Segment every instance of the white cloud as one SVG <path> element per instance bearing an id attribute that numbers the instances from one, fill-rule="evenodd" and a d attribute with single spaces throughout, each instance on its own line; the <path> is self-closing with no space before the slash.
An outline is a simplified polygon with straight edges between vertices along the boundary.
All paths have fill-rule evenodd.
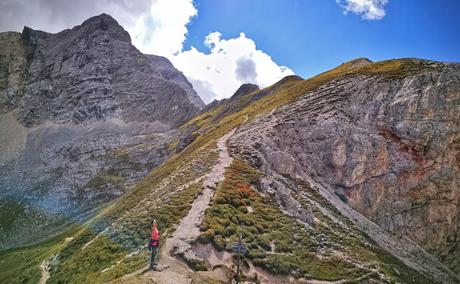
<path id="1" fill-rule="evenodd" d="M 77 0 L 70 1 L 54 0 L 1 0 L 0 5 L 0 30 L 13 30 L 20 31 L 24 25 L 50 32 L 55 32 L 78 25 L 88 18 L 103 13 L 110 14 L 130 33 L 133 43 L 141 52 L 165 56 L 171 60 L 175 66 L 185 74 L 191 82 L 198 93 L 206 102 L 231 96 L 242 83 L 255 83 L 262 87 L 272 84 L 286 75 L 293 74 L 292 70 L 286 67 L 277 65 L 268 54 L 256 48 L 256 43 L 242 32 L 239 37 L 228 39 L 221 39 L 222 35 L 218 32 L 211 33 L 204 39 L 205 45 L 209 50 L 205 53 L 199 51 L 193 47 L 189 50 L 183 50 L 183 44 L 186 38 L 190 21 L 199 14 L 192 0 Z"/>
<path id="2" fill-rule="evenodd" d="M 221 38 L 222 35 L 218 32 L 210 33 L 203 41 L 209 52 L 201 52 L 193 47 L 189 50 L 183 50 L 183 46 L 187 33 L 187 26 L 198 13 L 191 0 L 155 0 L 152 5 L 149 13 L 138 20 L 133 27 L 127 29 L 133 38 L 133 42 L 142 52 L 166 56 L 180 70 L 185 74 L 203 100 L 208 103 L 214 99 L 221 99 L 231 96 L 242 83 L 255 83 L 263 87 L 270 85 L 285 76 L 293 74 L 292 70 L 283 66 L 279 66 L 263 51 L 257 50 L 255 42 L 241 33 L 239 37 L 226 40 Z"/>
<path id="3" fill-rule="evenodd" d="M 153 1 L 148 13 L 137 20 L 136 24 L 127 30 L 132 35 L 133 44 L 145 53 L 167 56 L 181 51 L 187 34 L 187 25 L 193 17 L 197 15 L 197 11 L 193 4 L 193 0 L 157 0 Z"/>
<path id="4" fill-rule="evenodd" d="M 383 18 L 386 14 L 385 10 L 385 6 L 388 2 L 388 0 L 336 0 L 338 4 L 344 8 L 344 13 L 346 14 L 350 12 L 360 15 L 363 19 L 368 20 L 379 20 Z"/>
<path id="5" fill-rule="evenodd" d="M 190 50 L 184 51 L 170 58 L 175 66 L 184 72 L 198 90 L 205 85 L 208 94 L 215 93 L 217 100 L 231 96 L 242 83 L 256 83 L 261 87 L 265 87 L 274 83 L 284 77 L 293 74 L 292 70 L 284 66 L 279 66 L 272 60 L 270 56 L 262 51 L 257 49 L 254 41 L 242 33 L 236 38 L 227 39 L 222 39 L 220 32 L 215 32 L 208 35 L 205 40 L 205 44 L 209 49 L 209 53 L 203 53 L 192 47 Z M 203 99 L 209 103 L 210 99 L 204 96 Z M 199 84 L 195 83 L 199 80 Z"/>

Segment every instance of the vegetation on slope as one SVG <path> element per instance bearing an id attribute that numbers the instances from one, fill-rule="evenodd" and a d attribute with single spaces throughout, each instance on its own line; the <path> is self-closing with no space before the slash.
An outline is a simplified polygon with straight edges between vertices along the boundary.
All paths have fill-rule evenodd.
<path id="1" fill-rule="evenodd" d="M 147 263 L 148 256 L 144 245 L 149 238 L 150 222 L 153 218 L 157 220 L 163 233 L 170 228 L 178 221 L 185 216 L 190 206 L 200 189 L 199 184 L 193 184 L 179 194 L 175 194 L 160 203 L 156 203 L 145 210 L 150 210 L 145 214 L 135 211 L 130 217 L 126 216 L 116 232 L 97 234 L 88 229 L 76 238 L 70 245 L 63 249 L 59 256 L 61 261 L 53 270 L 53 276 L 48 283 L 89 283 L 104 282 L 115 279 L 140 268 Z"/>
<path id="2" fill-rule="evenodd" d="M 324 209 L 330 210 L 331 214 L 347 226 L 338 224 L 316 207 L 314 209 L 316 223 L 313 227 L 300 222 L 281 211 L 274 197 L 260 192 L 259 179 L 264 176 L 241 160 L 235 160 L 226 173 L 226 179 L 218 188 L 214 197 L 212 206 L 207 210 L 201 228 L 203 232 L 198 241 L 204 243 L 212 243 L 215 249 L 231 251 L 231 247 L 237 240 L 237 236 L 241 233 L 248 250 L 246 260 L 276 275 L 291 275 L 291 276 L 332 281 L 345 279 L 351 281 L 370 279 L 381 281 L 402 281 L 406 283 L 430 283 L 430 281 L 407 267 L 396 259 L 380 249 L 357 230 L 350 221 L 343 217 L 325 200 L 315 190 L 304 184 L 301 185 L 306 194 Z"/>
<path id="3" fill-rule="evenodd" d="M 205 175 L 210 169 L 217 159 L 217 153 L 213 151 L 217 139 L 243 121 L 240 117 L 230 122 L 226 121 L 219 124 L 205 135 L 197 138 L 194 142 L 181 152 L 171 158 L 162 165 L 156 168 L 132 190 L 99 213 L 71 243 L 59 255 L 57 265 L 53 267 L 49 283 L 61 283 L 65 277 L 65 283 L 77 283 L 81 281 L 104 282 L 139 269 L 149 259 L 143 244 L 148 239 L 150 219 L 155 217 L 159 223 L 159 227 L 164 239 L 173 232 L 173 227 L 183 218 L 189 209 L 193 200 L 201 189 L 201 184 L 194 182 L 199 178 Z M 100 249 L 86 249 L 94 246 Z M 76 263 L 86 263 L 80 267 Z"/>
<path id="4" fill-rule="evenodd" d="M 75 228 L 64 234 L 59 235 L 41 243 L 25 247 L 11 249 L 0 252 L 0 283 L 7 283 L 11 284 L 18 283 L 38 283 L 41 277 L 41 273 L 40 266 L 44 260 L 48 259 L 63 248 L 66 244 L 68 240 L 67 237 L 72 235 L 77 232 L 78 228 Z"/>

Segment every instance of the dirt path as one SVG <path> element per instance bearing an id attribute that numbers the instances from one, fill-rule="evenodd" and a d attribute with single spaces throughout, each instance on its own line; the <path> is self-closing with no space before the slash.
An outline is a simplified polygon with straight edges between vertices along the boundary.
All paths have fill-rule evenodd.
<path id="1" fill-rule="evenodd" d="M 182 219 L 171 238 L 167 239 L 165 244 L 161 251 L 158 266 L 158 271 L 148 271 L 147 266 L 136 272 L 121 278 L 128 279 L 143 283 L 150 283 L 150 281 L 167 284 L 175 284 L 190 283 L 194 272 L 184 263 L 172 256 L 172 253 L 180 251 L 186 254 L 193 254 L 190 243 L 200 235 L 199 227 L 203 219 L 205 211 L 208 207 L 217 184 L 224 180 L 224 173 L 226 168 L 231 164 L 232 160 L 228 152 L 227 145 L 227 140 L 234 134 L 235 129 L 218 139 L 217 145 L 219 155 L 218 162 L 204 178 L 202 193 L 195 199 L 186 217 Z"/>
<path id="2" fill-rule="evenodd" d="M 219 157 L 218 162 L 204 178 L 202 194 L 193 202 L 192 207 L 185 218 L 182 219 L 172 238 L 168 239 L 165 247 L 168 248 L 168 243 L 174 245 L 196 239 L 200 235 L 199 227 L 203 218 L 205 209 L 209 206 L 209 203 L 214 193 L 215 186 L 220 182 L 224 180 L 224 173 L 226 168 L 231 164 L 232 160 L 227 150 L 227 141 L 234 132 L 234 129 L 218 140 L 217 145 L 219 153 Z"/>
<path id="3" fill-rule="evenodd" d="M 40 266 L 41 272 L 41 277 L 39 281 L 39 284 L 45 284 L 50 277 L 49 270 L 49 260 L 47 259 L 42 262 Z"/>

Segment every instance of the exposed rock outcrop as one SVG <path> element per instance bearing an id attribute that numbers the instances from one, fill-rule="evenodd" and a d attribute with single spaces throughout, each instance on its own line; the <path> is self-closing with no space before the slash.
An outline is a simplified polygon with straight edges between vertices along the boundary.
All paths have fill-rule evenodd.
<path id="1" fill-rule="evenodd" d="M 366 58 L 359 58 L 352 60 L 343 64 L 344 65 L 345 65 L 347 69 L 351 69 L 361 67 L 368 65 L 372 63 L 372 61 Z"/>
<path id="2" fill-rule="evenodd" d="M 269 170 L 287 177 L 311 179 L 329 185 L 343 201 L 388 231 L 402 237 L 408 237 L 436 256 L 458 274 L 460 254 L 459 246 L 460 224 L 460 169 L 459 165 L 460 142 L 460 65 L 407 59 L 386 64 L 406 64 L 408 70 L 401 68 L 399 73 L 385 73 L 359 72 L 333 80 L 313 90 L 294 103 L 283 107 L 253 121 L 242 130 L 239 138 L 233 140 L 235 149 L 241 147 L 241 152 L 253 153 L 252 161 L 265 171 Z M 372 65 L 365 64 L 363 68 L 373 69 Z"/>
<path id="3" fill-rule="evenodd" d="M 26 50 L 24 47 L 21 34 L 13 32 L 6 32 L 4 33 L 0 33 L 0 113 L 5 113 L 15 109 L 18 105 L 24 93 L 26 84 L 25 82 L 26 72 L 28 66 L 28 62 L 26 58 Z"/>
<path id="4" fill-rule="evenodd" d="M 54 34 L 24 28 L 23 33 L 0 33 L 0 250 L 36 242 L 63 231 L 76 222 L 85 222 L 76 233 L 69 231 L 70 242 L 61 242 L 61 248 L 38 245 L 44 251 L 30 262 L 42 263 L 43 274 L 53 282 L 71 281 L 102 282 L 136 279 L 140 282 L 173 280 L 214 274 L 218 269 L 232 273 L 234 262 L 230 253 L 240 237 L 248 249 L 242 273 L 261 283 L 283 282 L 287 279 L 363 283 L 455 283 L 459 282 L 460 268 L 460 64 L 407 59 L 374 63 L 364 58 L 353 60 L 309 80 L 292 75 L 263 90 L 252 84 L 243 84 L 232 97 L 205 106 L 184 76 L 165 58 L 141 53 L 131 45 L 129 34 L 108 15 L 89 18 L 80 26 Z M 169 236 L 162 252 L 165 262 L 158 273 L 129 272 L 140 267 L 147 258 L 144 244 L 152 217 L 158 221 L 163 236 Z M 212 268 L 207 275 L 186 268 L 185 262 L 196 270 Z M 24 251 L 6 252 L 6 268 L 12 264 L 9 255 Z M 53 258 L 42 261 L 47 253 Z"/>

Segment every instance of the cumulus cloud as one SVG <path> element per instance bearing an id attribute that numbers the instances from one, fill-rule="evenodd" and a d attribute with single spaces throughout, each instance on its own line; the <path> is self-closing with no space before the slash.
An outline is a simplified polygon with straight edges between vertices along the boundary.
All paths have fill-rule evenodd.
<path id="1" fill-rule="evenodd" d="M 242 83 L 255 83 L 262 87 L 270 85 L 285 76 L 293 74 L 292 70 L 284 66 L 280 66 L 274 62 L 270 56 L 257 48 L 255 42 L 242 33 L 237 38 L 222 39 L 222 35 L 218 32 L 211 33 L 203 40 L 208 51 L 202 52 L 193 47 L 188 50 L 183 50 L 183 45 L 188 32 L 188 25 L 193 18 L 197 16 L 198 12 L 192 0 L 76 0 L 69 1 L 55 0 L 1 0 L 0 5 L 0 31 L 10 30 L 21 31 L 24 25 L 50 32 L 57 32 L 80 24 L 89 17 L 104 13 L 112 15 L 130 34 L 134 45 L 143 53 L 161 55 L 170 59 L 176 67 L 185 74 L 201 97 L 206 102 L 231 96 Z"/>
<path id="2" fill-rule="evenodd" d="M 139 18 L 134 27 L 127 29 L 133 39 L 133 44 L 145 53 L 167 56 L 174 54 L 181 51 L 187 34 L 187 25 L 193 17 L 197 15 L 197 10 L 194 6 L 192 0 L 155 0 L 149 8 L 149 13 Z"/>
<path id="3" fill-rule="evenodd" d="M 198 88 L 194 82 L 198 81 L 205 82 L 209 92 L 216 94 L 214 98 L 219 99 L 230 97 L 242 83 L 253 83 L 257 84 L 261 87 L 265 87 L 274 83 L 287 75 L 292 75 L 293 71 L 287 67 L 276 64 L 269 55 L 257 49 L 255 42 L 242 33 L 236 38 L 222 39 L 222 35 L 217 31 L 208 35 L 205 39 L 205 43 L 209 50 L 209 53 L 200 52 L 195 48 L 181 52 L 171 58 L 172 62 L 178 69 L 182 70 L 191 81 L 197 89 Z M 204 101 L 208 98 L 203 97 Z"/>
<path id="4" fill-rule="evenodd" d="M 211 102 L 219 96 L 213 91 L 213 86 L 210 82 L 197 79 L 189 78 L 190 83 L 192 84 L 196 92 L 199 94 L 203 101 L 207 103 Z"/>
<path id="5" fill-rule="evenodd" d="M 385 6 L 388 2 L 388 0 L 336 0 L 338 4 L 342 6 L 346 15 L 350 12 L 359 15 L 366 20 L 379 20 L 383 18 L 386 14 L 385 10 Z"/>
<path id="6" fill-rule="evenodd" d="M 238 80 L 243 81 L 249 83 L 255 83 L 257 75 L 255 62 L 250 58 L 240 57 L 236 62 L 236 67 L 235 71 L 236 77 Z"/>

